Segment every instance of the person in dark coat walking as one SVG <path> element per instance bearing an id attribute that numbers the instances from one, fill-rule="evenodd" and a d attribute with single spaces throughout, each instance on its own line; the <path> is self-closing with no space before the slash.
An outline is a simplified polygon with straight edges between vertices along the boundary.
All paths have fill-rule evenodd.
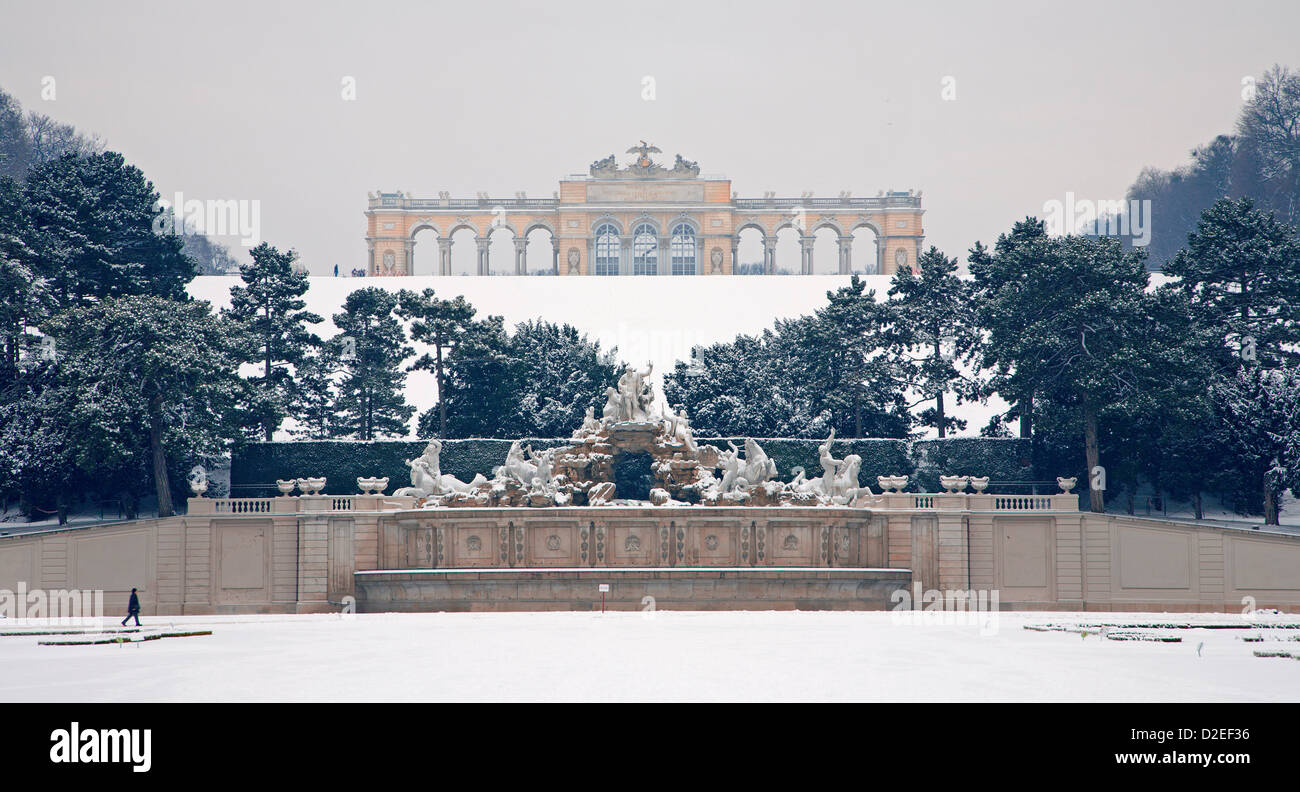
<path id="1" fill-rule="evenodd" d="M 128 606 L 128 616 L 122 620 L 122 625 L 126 626 L 127 622 L 134 617 L 136 627 L 141 626 L 138 616 L 140 611 L 140 604 L 136 588 L 133 588 L 131 594 Z"/>

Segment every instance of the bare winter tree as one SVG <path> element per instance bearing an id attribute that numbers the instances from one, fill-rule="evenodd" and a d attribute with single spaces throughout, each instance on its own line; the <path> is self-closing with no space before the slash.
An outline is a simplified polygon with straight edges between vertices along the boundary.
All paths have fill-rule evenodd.
<path id="1" fill-rule="evenodd" d="M 98 135 L 86 135 L 77 131 L 72 125 L 58 122 L 48 116 L 31 111 L 27 116 L 27 132 L 30 143 L 30 165 L 40 164 L 67 154 L 82 156 L 104 152 L 105 144 Z"/>
<path id="2" fill-rule="evenodd" d="M 1257 84 L 1254 98 L 1246 105 L 1238 122 L 1238 132 L 1244 144 L 1254 147 L 1261 176 L 1276 188 L 1277 197 L 1283 199 L 1274 206 L 1288 222 L 1295 224 L 1300 218 L 1300 208 L 1297 204 L 1300 182 L 1300 72 L 1292 72 L 1286 67 L 1274 64 Z"/>

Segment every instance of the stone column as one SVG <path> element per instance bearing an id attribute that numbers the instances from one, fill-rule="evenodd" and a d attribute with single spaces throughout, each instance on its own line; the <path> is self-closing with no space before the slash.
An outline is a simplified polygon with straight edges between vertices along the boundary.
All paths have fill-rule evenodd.
<path id="1" fill-rule="evenodd" d="M 813 253 L 815 237 L 801 234 L 800 241 L 802 268 L 802 274 L 807 275 L 812 274 L 813 270 Z"/>
<path id="2" fill-rule="evenodd" d="M 853 238 L 850 236 L 842 236 L 838 238 L 839 246 L 839 274 L 849 274 L 851 271 L 851 262 Z"/>
<path id="3" fill-rule="evenodd" d="M 656 252 L 657 274 L 661 276 L 671 275 L 671 236 L 662 236 L 658 238 L 658 248 Z"/>
<path id="4" fill-rule="evenodd" d="M 560 275 L 559 261 L 560 253 L 560 245 L 558 239 L 552 234 L 553 260 L 553 266 L 555 275 Z"/>
<path id="5" fill-rule="evenodd" d="M 731 243 L 730 256 L 731 254 L 730 264 L 731 272 L 734 273 L 738 264 L 738 247 L 739 241 L 738 236 L 733 234 L 731 237 Z M 723 271 L 725 274 L 726 268 L 724 265 Z"/>
<path id="6" fill-rule="evenodd" d="M 763 241 L 764 247 L 764 269 L 765 273 L 771 275 L 776 273 L 776 246 L 777 240 L 775 236 L 765 236 Z"/>
<path id="7" fill-rule="evenodd" d="M 618 271 L 621 276 L 629 275 L 631 271 L 632 241 L 633 237 L 626 235 L 620 237 L 620 247 L 619 266 Z"/>
<path id="8" fill-rule="evenodd" d="M 526 237 L 517 237 L 514 239 L 515 255 L 515 275 L 527 275 L 527 241 Z"/>
<path id="9" fill-rule="evenodd" d="M 478 275 L 490 275 L 490 260 L 489 256 L 490 244 L 490 238 L 477 235 L 475 240 L 477 249 L 477 265 Z"/>
<path id="10" fill-rule="evenodd" d="M 375 244 L 373 240 L 367 240 L 368 254 L 368 262 L 366 270 L 367 275 L 370 276 L 377 274 L 375 259 Z"/>
<path id="11" fill-rule="evenodd" d="M 448 237 L 439 237 L 437 241 L 439 249 L 439 274 L 444 275 L 451 275 L 451 258 L 452 240 Z"/>
<path id="12" fill-rule="evenodd" d="M 403 274 L 410 277 L 414 274 L 413 270 L 414 256 L 414 239 L 409 239 L 404 242 L 403 255 L 404 260 L 402 264 L 404 270 Z"/>

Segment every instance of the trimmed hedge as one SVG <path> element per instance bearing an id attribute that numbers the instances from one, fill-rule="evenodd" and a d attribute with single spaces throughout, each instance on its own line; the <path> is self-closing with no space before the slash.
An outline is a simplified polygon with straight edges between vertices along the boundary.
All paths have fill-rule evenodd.
<path id="1" fill-rule="evenodd" d="M 1053 479 L 1058 474 L 1036 475 L 1040 466 L 1035 464 L 1032 440 L 1027 438 L 997 438 L 960 437 L 917 441 L 912 444 L 912 455 L 915 463 L 914 476 L 923 491 L 940 491 L 939 475 L 989 476 L 990 490 L 1000 492 L 1028 492 L 1030 487 L 999 486 L 999 482 Z"/>
<path id="2" fill-rule="evenodd" d="M 232 496 L 253 497 L 276 495 L 275 479 L 326 476 L 328 492 L 340 494 L 354 492 L 358 476 L 389 476 L 388 493 L 410 484 L 409 469 L 405 461 L 421 455 L 428 441 L 328 441 L 260 442 L 247 444 L 233 455 L 231 469 Z M 1052 476 L 1036 475 L 1031 440 L 1016 438 L 961 438 L 910 441 L 878 438 L 834 440 L 831 453 L 838 459 L 854 453 L 862 458 L 859 481 L 877 490 L 876 475 L 910 475 L 909 490 L 937 491 L 939 474 L 988 476 L 995 482 L 1044 480 Z M 512 439 L 474 438 L 442 441 L 441 471 L 468 482 L 478 472 L 491 478 L 494 468 L 503 464 Z M 790 481 L 795 466 L 803 466 L 808 477 L 821 476 L 817 439 L 756 438 L 763 450 L 776 462 L 780 480 Z M 571 444 L 566 438 L 526 438 L 522 441 L 538 450 Z M 744 438 L 698 438 L 696 442 L 727 448 L 728 440 L 743 449 Z M 992 485 L 990 489 L 1002 492 L 1029 491 L 1027 486 Z"/>

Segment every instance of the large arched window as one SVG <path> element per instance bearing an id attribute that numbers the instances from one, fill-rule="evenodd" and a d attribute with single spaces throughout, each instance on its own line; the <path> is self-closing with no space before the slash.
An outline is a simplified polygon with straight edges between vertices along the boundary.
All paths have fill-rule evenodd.
<path id="1" fill-rule="evenodd" d="M 599 227 L 596 232 L 596 246 L 594 268 L 594 274 L 598 276 L 610 276 L 619 274 L 620 243 L 618 231 L 612 224 L 606 224 Z"/>
<path id="2" fill-rule="evenodd" d="M 636 227 L 634 233 L 633 246 L 632 275 L 656 275 L 658 270 L 658 244 L 654 227 L 648 223 L 642 223 Z"/>
<path id="3" fill-rule="evenodd" d="M 676 275 L 697 275 L 697 248 L 695 231 L 689 224 L 681 223 L 673 229 L 671 241 L 671 274 Z"/>

